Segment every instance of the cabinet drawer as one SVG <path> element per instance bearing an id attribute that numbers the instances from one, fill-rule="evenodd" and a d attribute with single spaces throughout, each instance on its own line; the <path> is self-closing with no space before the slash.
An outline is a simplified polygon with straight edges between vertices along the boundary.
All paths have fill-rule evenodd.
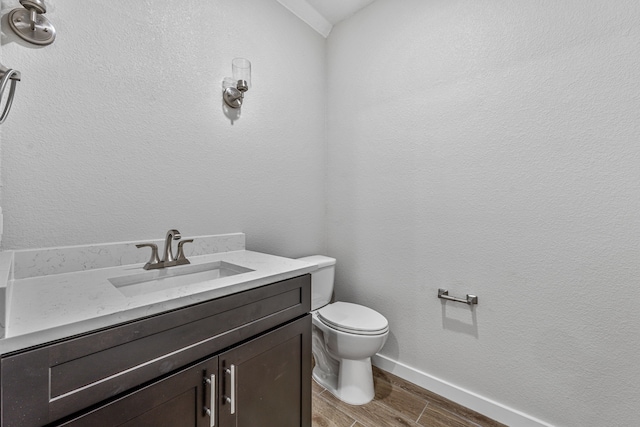
<path id="1" fill-rule="evenodd" d="M 304 314 L 310 310 L 310 276 L 306 275 L 154 316 L 3 358 L 1 362 L 2 395 L 3 399 L 2 426 L 41 426 L 78 411 L 175 370 Z"/>

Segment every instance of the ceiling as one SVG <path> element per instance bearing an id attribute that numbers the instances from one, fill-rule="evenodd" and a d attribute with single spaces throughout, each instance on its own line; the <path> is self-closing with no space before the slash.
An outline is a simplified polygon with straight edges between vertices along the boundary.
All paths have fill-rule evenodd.
<path id="1" fill-rule="evenodd" d="M 276 0 L 326 38 L 334 25 L 354 14 L 361 9 L 376 1 L 374 0 Z"/>
<path id="2" fill-rule="evenodd" d="M 328 21 L 333 25 L 334 25 L 352 15 L 361 9 L 367 6 L 375 0 L 305 0 L 315 9 Z"/>

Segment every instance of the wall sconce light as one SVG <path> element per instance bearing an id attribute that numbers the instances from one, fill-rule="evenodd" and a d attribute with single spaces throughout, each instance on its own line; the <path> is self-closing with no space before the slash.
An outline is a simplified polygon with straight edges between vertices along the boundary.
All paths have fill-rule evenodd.
<path id="1" fill-rule="evenodd" d="M 242 105 L 244 97 L 244 93 L 251 87 L 251 65 L 250 61 L 244 58 L 234 58 L 232 61 L 232 65 L 233 83 L 224 88 L 223 94 L 223 98 L 226 104 L 230 107 L 236 109 L 240 108 Z M 225 79 L 226 82 L 229 79 Z"/>
<path id="2" fill-rule="evenodd" d="M 17 8 L 12 10 L 7 18 L 11 29 L 22 39 L 33 44 L 44 46 L 54 42 L 56 35 L 56 30 L 46 17 L 42 16 L 46 13 L 46 7 L 43 0 L 20 0 L 21 5 L 25 8 Z"/>

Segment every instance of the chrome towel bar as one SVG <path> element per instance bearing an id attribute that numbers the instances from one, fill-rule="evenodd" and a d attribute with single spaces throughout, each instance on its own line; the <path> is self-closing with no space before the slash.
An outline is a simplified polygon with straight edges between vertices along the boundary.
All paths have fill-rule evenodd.
<path id="1" fill-rule="evenodd" d="M 439 288 L 438 291 L 438 298 L 458 302 L 464 303 L 469 305 L 473 305 L 478 304 L 478 297 L 475 295 L 466 294 L 466 299 L 449 296 L 448 290 L 443 289 Z"/>

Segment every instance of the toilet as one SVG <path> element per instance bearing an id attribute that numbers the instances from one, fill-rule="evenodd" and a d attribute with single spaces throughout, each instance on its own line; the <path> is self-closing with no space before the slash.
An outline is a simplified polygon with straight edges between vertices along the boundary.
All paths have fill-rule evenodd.
<path id="1" fill-rule="evenodd" d="M 300 260 L 317 265 L 318 269 L 311 273 L 312 302 L 311 306 L 312 324 L 312 351 L 315 361 L 312 378 L 339 399 L 351 405 L 364 405 L 374 398 L 374 390 L 371 357 L 381 349 L 386 341 L 389 330 L 388 321 L 384 316 L 372 309 L 361 305 L 344 302 L 330 303 L 334 288 L 335 258 L 318 255 L 300 258 Z"/>

